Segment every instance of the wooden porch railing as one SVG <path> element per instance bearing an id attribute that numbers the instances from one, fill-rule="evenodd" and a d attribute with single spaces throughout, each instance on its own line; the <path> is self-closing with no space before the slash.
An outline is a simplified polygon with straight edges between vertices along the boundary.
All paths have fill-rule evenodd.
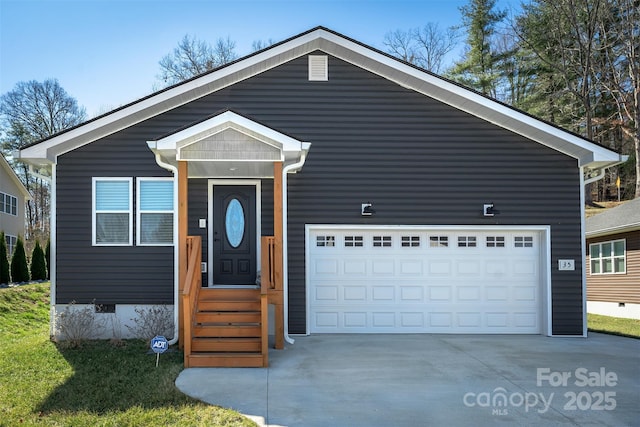
<path id="1" fill-rule="evenodd" d="M 201 287 L 201 261 L 202 245 L 200 236 L 187 236 L 187 264 L 188 266 L 185 285 L 181 296 L 182 300 L 184 335 L 185 339 L 183 345 L 185 367 L 189 367 L 189 357 L 192 353 L 191 346 L 192 329 L 194 313 L 199 294 Z"/>
<path id="2" fill-rule="evenodd" d="M 261 289 L 263 294 L 266 293 L 268 297 L 268 304 L 273 304 L 275 307 L 275 348 L 280 349 L 284 348 L 284 325 L 283 302 L 282 259 L 277 255 L 280 253 L 277 244 L 277 240 L 275 236 L 261 236 Z"/>

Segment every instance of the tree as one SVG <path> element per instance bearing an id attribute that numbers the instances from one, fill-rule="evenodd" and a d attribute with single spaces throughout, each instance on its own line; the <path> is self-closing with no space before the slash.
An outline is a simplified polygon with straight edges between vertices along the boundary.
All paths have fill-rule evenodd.
<path id="1" fill-rule="evenodd" d="M 442 30 L 437 23 L 429 22 L 424 27 L 407 30 L 396 30 L 386 34 L 383 42 L 387 48 L 387 52 L 403 60 L 435 73 L 441 73 L 445 58 L 456 47 L 458 38 L 457 31 L 453 28 Z"/>
<path id="2" fill-rule="evenodd" d="M 168 86 L 178 83 L 216 68 L 232 61 L 238 57 L 235 51 L 236 44 L 228 38 L 218 38 L 213 46 L 207 42 L 186 34 L 170 54 L 165 55 L 159 62 L 160 68 L 160 74 L 157 76 L 164 86 Z"/>
<path id="3" fill-rule="evenodd" d="M 0 143 L 0 148 L 8 154 L 26 145 L 48 137 L 81 123 L 86 119 L 86 110 L 82 107 L 78 106 L 77 101 L 67 93 L 59 84 L 57 80 L 50 79 L 43 82 L 31 81 L 17 83 L 13 90 L 4 94 L 0 98 L 0 112 L 1 116 L 0 128 L 2 136 Z M 27 203 L 27 236 L 31 237 L 38 231 L 44 235 L 48 235 L 49 217 L 49 185 L 46 179 L 41 178 L 49 172 L 43 170 L 40 177 L 33 173 L 27 164 L 21 162 L 9 161 L 31 195 L 33 199 Z"/>
<path id="4" fill-rule="evenodd" d="M 638 153 L 640 149 L 640 139 L 638 135 L 638 107 L 640 88 L 638 49 L 640 36 L 638 0 L 534 0 L 523 7 L 523 14 L 517 19 L 515 27 L 519 34 L 521 49 L 532 52 L 538 65 L 537 72 L 537 93 L 544 95 L 529 104 L 535 109 L 542 111 L 546 118 L 615 150 L 632 154 L 631 158 L 635 159 L 635 178 L 627 181 L 635 183 L 635 195 L 640 196 L 640 166 Z M 617 171 L 610 171 L 603 181 L 598 184 L 599 197 L 607 195 L 603 184 L 612 184 L 621 172 L 626 176 L 627 168 L 621 168 Z M 591 203 L 592 192 L 590 188 L 586 193 L 586 202 Z"/>
<path id="5" fill-rule="evenodd" d="M 500 61 L 503 57 L 508 56 L 508 52 L 497 52 L 495 46 L 496 26 L 506 18 L 506 11 L 494 11 L 496 0 L 470 0 L 469 4 L 461 7 L 463 25 L 466 29 L 468 49 L 463 60 L 456 63 L 450 73 L 452 78 L 486 95 L 496 97 L 498 82 L 500 78 Z"/>
<path id="6" fill-rule="evenodd" d="M 0 234 L 0 284 L 8 284 L 10 281 L 10 270 L 7 250 L 5 233 L 2 231 Z"/>
<path id="7" fill-rule="evenodd" d="M 31 280 L 45 280 L 47 277 L 47 272 L 45 262 L 45 256 L 44 252 L 41 247 L 38 240 L 36 240 L 34 248 L 32 252 L 30 269 L 31 275 Z"/>
<path id="8" fill-rule="evenodd" d="M 50 239 L 48 239 L 47 242 L 45 250 L 45 256 L 47 272 L 47 279 L 50 279 L 51 269 L 51 260 L 50 243 Z"/>
<path id="9" fill-rule="evenodd" d="M 252 51 L 255 52 L 265 49 L 275 44 L 274 40 L 270 38 L 266 41 L 260 40 L 254 40 L 252 43 Z"/>
<path id="10" fill-rule="evenodd" d="M 11 263 L 11 277 L 14 282 L 25 282 L 29 281 L 29 271 L 23 242 L 21 237 L 18 237 L 13 253 Z"/>

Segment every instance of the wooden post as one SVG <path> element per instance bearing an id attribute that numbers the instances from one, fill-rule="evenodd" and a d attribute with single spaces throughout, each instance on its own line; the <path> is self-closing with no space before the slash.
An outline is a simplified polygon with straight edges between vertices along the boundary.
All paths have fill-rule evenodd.
<path id="1" fill-rule="evenodd" d="M 275 349 L 284 349 L 284 335 L 283 274 L 283 189 L 282 162 L 274 162 L 274 211 L 273 215 L 275 248 L 274 255 L 275 274 L 274 275 L 276 292 L 279 297 L 275 307 Z"/>
<path id="2" fill-rule="evenodd" d="M 178 161 L 178 181 L 177 185 L 178 197 L 178 243 L 179 263 L 179 295 L 184 290 L 188 267 L 187 262 L 187 245 L 188 223 L 188 163 L 185 161 Z M 190 339 L 190 337 L 184 337 L 184 331 L 182 297 L 178 298 L 179 322 L 179 348 L 183 348 L 185 339 Z"/>

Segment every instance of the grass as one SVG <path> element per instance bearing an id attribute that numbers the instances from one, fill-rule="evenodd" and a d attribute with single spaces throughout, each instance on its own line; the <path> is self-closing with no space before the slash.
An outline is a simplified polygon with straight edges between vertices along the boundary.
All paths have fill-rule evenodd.
<path id="1" fill-rule="evenodd" d="M 588 314 L 588 330 L 595 332 L 599 332 L 640 339 L 640 320 L 636 319 L 630 319 L 613 317 L 594 314 Z"/>
<path id="2" fill-rule="evenodd" d="M 115 346 L 106 341 L 89 341 L 80 348 L 65 348 L 50 341 L 48 324 L 49 312 L 49 284 L 36 284 L 0 290 L 0 397 L 0 426 L 135 426 L 255 426 L 255 424 L 234 411 L 205 404 L 181 394 L 174 385 L 175 379 L 182 369 L 182 353 L 177 350 L 160 355 L 159 367 L 155 368 L 156 356 L 148 353 L 148 345 L 140 341 L 130 340 L 124 341 L 121 346 Z"/>

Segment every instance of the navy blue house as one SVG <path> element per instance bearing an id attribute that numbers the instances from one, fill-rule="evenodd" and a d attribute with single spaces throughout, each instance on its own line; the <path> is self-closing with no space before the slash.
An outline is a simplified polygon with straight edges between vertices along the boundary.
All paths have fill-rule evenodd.
<path id="1" fill-rule="evenodd" d="M 175 306 L 177 324 L 182 322 L 178 302 L 185 287 L 191 237 L 199 237 L 197 282 L 203 299 L 232 301 L 231 293 L 263 288 L 275 320 L 275 333 L 285 340 L 296 334 L 345 333 L 490 333 L 586 336 L 583 200 L 583 185 L 598 178 L 601 171 L 622 161 L 625 157 L 583 138 L 336 33 L 321 26 L 212 71 L 156 93 L 19 151 L 22 160 L 52 168 L 52 316 L 71 302 L 108 307 L 124 324 L 135 314 L 133 307 Z M 186 317 L 192 335 L 205 338 L 200 327 L 216 321 Z M 237 315 L 224 324 L 262 325 L 259 318 L 240 320 L 243 309 L 225 309 Z M 225 337 L 227 333 L 219 329 L 207 337 Z"/>

